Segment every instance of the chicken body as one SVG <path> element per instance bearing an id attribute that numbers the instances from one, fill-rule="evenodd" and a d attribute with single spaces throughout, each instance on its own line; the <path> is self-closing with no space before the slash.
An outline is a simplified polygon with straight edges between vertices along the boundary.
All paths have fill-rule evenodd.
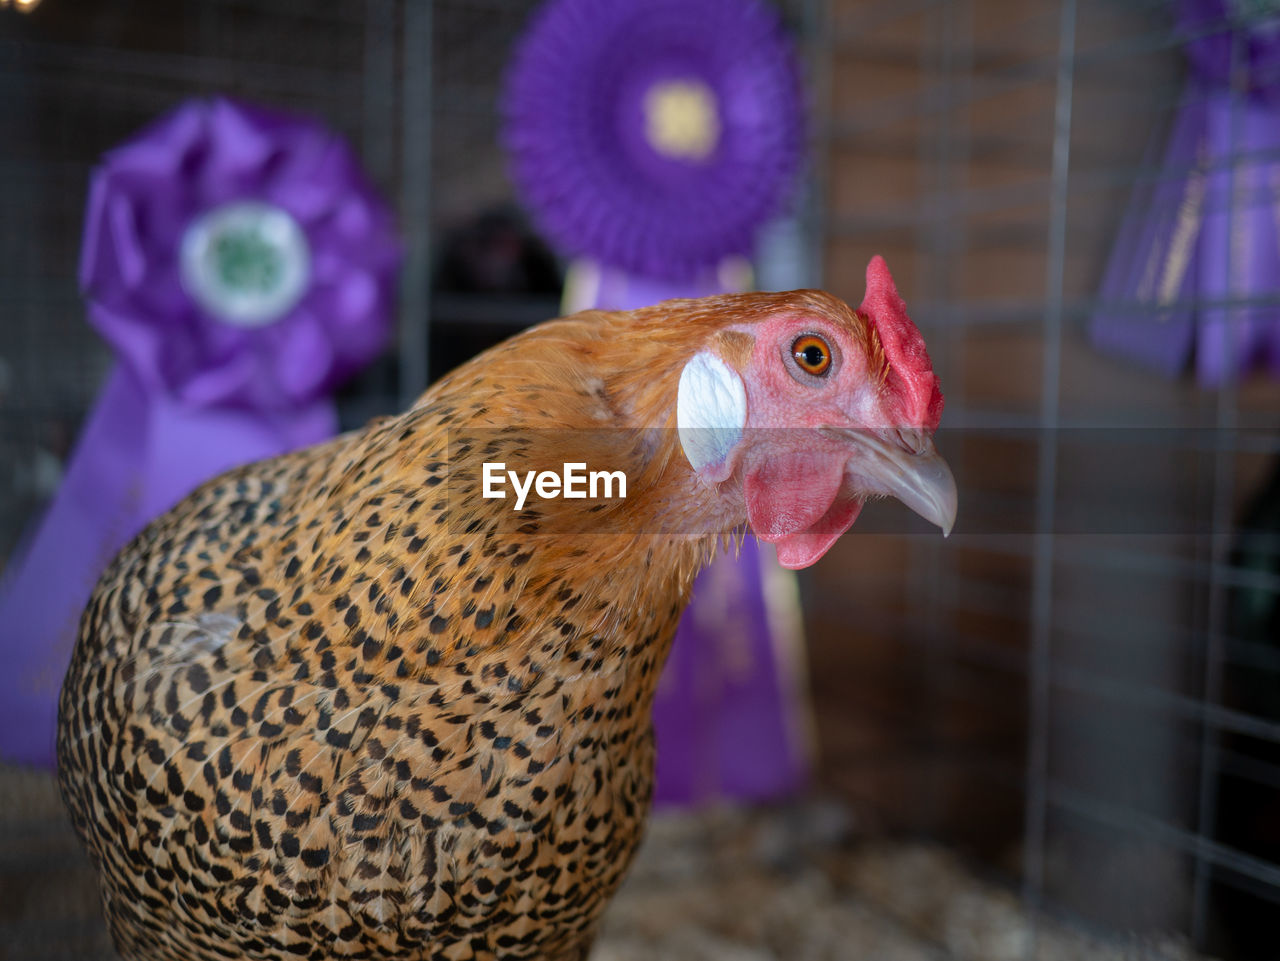
<path id="1" fill-rule="evenodd" d="M 590 313 L 539 327 L 473 360 L 430 390 L 412 410 L 320 446 L 240 469 L 208 483 L 140 534 L 108 567 L 87 609 L 60 703 L 60 783 L 72 817 L 101 873 L 105 911 L 122 956 L 153 961 L 310 958 L 581 959 L 640 839 L 651 793 L 653 757 L 650 711 L 658 677 L 693 578 L 714 552 L 718 534 L 743 523 L 750 513 L 740 476 L 706 484 L 682 454 L 675 426 L 676 382 L 692 351 L 739 323 L 795 311 L 830 312 L 847 326 L 861 321 L 839 301 L 813 293 L 719 298 L 618 315 Z M 571 460 L 627 470 L 631 488 L 625 501 L 546 501 L 513 513 L 510 500 L 484 498 L 470 460 L 515 461 L 532 446 L 550 461 Z M 586 511 L 601 534 L 568 527 Z M 604 427 L 616 442 L 591 440 Z"/>

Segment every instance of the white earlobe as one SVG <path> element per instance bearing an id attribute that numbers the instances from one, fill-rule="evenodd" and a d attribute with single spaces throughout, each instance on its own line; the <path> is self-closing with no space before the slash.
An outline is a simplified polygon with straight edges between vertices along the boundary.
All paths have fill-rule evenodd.
<path id="1" fill-rule="evenodd" d="M 747 409 L 745 387 L 739 375 L 715 354 L 704 350 L 692 358 L 683 369 L 679 382 L 677 402 L 677 424 L 682 448 L 692 467 L 709 480 L 723 480 L 728 472 L 721 473 L 731 452 L 741 438 L 746 423 Z"/>

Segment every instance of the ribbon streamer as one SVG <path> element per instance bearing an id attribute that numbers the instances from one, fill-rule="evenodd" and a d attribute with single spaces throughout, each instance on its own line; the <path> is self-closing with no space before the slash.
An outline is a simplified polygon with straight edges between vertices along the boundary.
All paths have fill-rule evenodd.
<path id="1" fill-rule="evenodd" d="M 654 723 L 657 746 L 655 803 L 688 804 L 720 798 L 769 799 L 791 794 L 806 782 L 813 749 L 812 722 L 807 693 L 802 620 L 794 574 L 779 567 L 772 549 L 747 536 L 737 557 L 719 555 L 695 582 L 692 599 L 679 624 L 655 700 Z M 565 313 L 593 307 L 611 310 L 632 309 L 670 298 L 702 297 L 751 288 L 751 269 L 745 260 L 731 259 L 684 282 L 652 280 L 582 259 L 571 264 L 565 287 Z"/>
<path id="2" fill-rule="evenodd" d="M 380 352 L 390 331 L 399 253 L 391 213 L 368 185 L 352 152 L 338 137 L 308 120 L 225 100 L 188 102 L 104 157 L 92 178 L 80 270 L 90 321 L 114 350 L 118 359 L 79 438 L 62 486 L 26 549 L 17 551 L 0 588 L 0 649 L 8 669 L 0 679 L 0 759 L 52 766 L 58 691 L 84 606 L 105 564 L 131 537 L 201 482 L 231 467 L 325 439 L 338 428 L 330 391 Z"/>
<path id="3" fill-rule="evenodd" d="M 1101 304 L 1089 322 L 1090 337 L 1097 347 L 1173 376 L 1193 364 L 1198 381 L 1210 387 L 1260 367 L 1280 377 L 1280 16 L 1273 6 L 1221 0 L 1180 0 L 1177 6 L 1179 32 L 1188 38 L 1184 48 L 1192 73 L 1161 160 L 1159 177 L 1136 187 L 1111 254 L 1100 294 Z M 1234 91 L 1232 81 L 1233 66 L 1240 72 Z"/>

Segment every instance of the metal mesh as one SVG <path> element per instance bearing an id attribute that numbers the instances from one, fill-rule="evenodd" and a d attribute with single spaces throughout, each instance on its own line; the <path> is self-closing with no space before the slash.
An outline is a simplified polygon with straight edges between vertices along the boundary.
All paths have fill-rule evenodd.
<path id="1" fill-rule="evenodd" d="M 1140 303 L 1100 305 L 1098 290 L 1129 196 L 1154 180 L 1173 115 L 1187 94 L 1172 4 L 1093 0 L 833 3 L 827 67 L 831 127 L 826 153 L 828 284 L 852 299 L 860 296 L 858 267 L 872 251 L 885 252 L 928 343 L 948 398 L 940 446 L 957 470 L 962 516 L 949 543 L 910 538 L 906 548 L 869 537 L 848 548 L 847 590 L 840 596 L 813 592 L 814 616 L 861 624 L 856 653 L 826 654 L 856 681 L 839 694 L 859 707 L 863 737 L 827 747 L 834 777 L 899 828 L 948 837 L 1020 884 L 1026 901 L 1113 929 L 1181 931 L 1200 947 L 1238 957 L 1271 957 L 1276 942 L 1268 924 L 1280 901 L 1280 851 L 1273 826 L 1280 811 L 1280 666 L 1277 631 L 1276 430 L 1280 391 L 1257 374 L 1210 390 L 1103 355 L 1088 344 L 1086 325 L 1101 305 L 1150 322 L 1149 337 L 1163 337 L 1160 312 Z M 858 569 L 885 557 L 908 575 L 903 588 L 859 580 Z"/>

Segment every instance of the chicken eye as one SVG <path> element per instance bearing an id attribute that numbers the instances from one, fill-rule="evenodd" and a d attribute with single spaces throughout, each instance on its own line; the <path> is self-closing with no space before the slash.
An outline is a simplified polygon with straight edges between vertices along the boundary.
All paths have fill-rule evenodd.
<path id="1" fill-rule="evenodd" d="M 825 340 L 815 335 L 808 334 L 797 337 L 792 346 L 792 355 L 801 369 L 810 374 L 817 376 L 825 375 L 831 367 L 831 351 Z"/>

